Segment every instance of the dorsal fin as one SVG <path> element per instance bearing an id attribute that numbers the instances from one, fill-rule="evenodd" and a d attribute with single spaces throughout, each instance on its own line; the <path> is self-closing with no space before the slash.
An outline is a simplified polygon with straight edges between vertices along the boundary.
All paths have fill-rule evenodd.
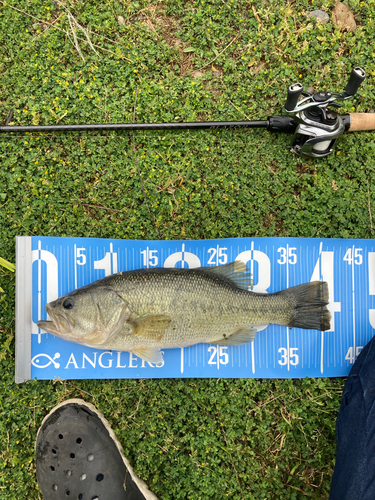
<path id="1" fill-rule="evenodd" d="M 199 269 L 213 273 L 221 277 L 225 278 L 229 280 L 236 286 L 242 289 L 248 290 L 252 283 L 252 275 L 246 265 L 246 264 L 240 261 L 233 261 L 233 262 L 223 265 L 212 267 L 203 267 L 199 268 Z"/>

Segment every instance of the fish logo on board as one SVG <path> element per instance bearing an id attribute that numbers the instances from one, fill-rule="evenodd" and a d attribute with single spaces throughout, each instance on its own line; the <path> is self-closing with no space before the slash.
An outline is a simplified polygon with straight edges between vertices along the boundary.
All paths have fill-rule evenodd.
<path id="1" fill-rule="evenodd" d="M 48 367 L 52 364 L 53 364 L 55 369 L 56 369 L 60 368 L 60 364 L 54 360 L 61 358 L 59 357 L 62 355 L 58 352 L 56 352 L 53 357 L 45 353 L 40 353 L 33 357 L 31 360 L 32 365 L 38 368 L 42 368 L 43 369 Z M 48 362 L 44 364 L 41 364 L 41 358 L 47 358 Z"/>

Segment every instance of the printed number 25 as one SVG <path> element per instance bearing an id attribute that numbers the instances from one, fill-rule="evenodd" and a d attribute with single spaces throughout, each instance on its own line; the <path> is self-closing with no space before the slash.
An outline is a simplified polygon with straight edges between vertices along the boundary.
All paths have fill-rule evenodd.
<path id="1" fill-rule="evenodd" d="M 229 360 L 228 353 L 226 352 L 227 348 L 227 346 L 211 346 L 207 349 L 211 354 L 208 364 L 218 365 L 220 364 L 224 364 L 224 365 L 228 364 Z M 214 359 L 216 355 L 216 362 Z"/>
<path id="2" fill-rule="evenodd" d="M 216 248 L 212 248 L 208 249 L 208 253 L 212 254 L 211 255 L 208 261 L 208 264 L 212 265 L 213 264 L 220 265 L 226 264 L 228 260 L 228 257 L 226 253 L 227 248 L 222 247 L 218 247 Z M 215 263 L 215 259 L 216 257 L 216 261 Z"/>

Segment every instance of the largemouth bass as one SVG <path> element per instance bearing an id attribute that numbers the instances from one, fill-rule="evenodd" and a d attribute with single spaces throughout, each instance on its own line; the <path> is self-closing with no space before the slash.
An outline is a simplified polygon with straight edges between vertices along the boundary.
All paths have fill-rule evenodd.
<path id="1" fill-rule="evenodd" d="M 251 275 L 243 262 L 236 261 L 219 267 L 187 269 L 151 268 L 118 273 L 98 280 L 61 297 L 45 306 L 51 321 L 39 321 L 38 326 L 48 332 L 70 341 L 96 348 L 108 350 L 128 351 L 151 363 L 160 363 L 163 359 L 161 349 L 185 347 L 200 343 L 213 343 L 223 345 L 240 345 L 253 341 L 259 328 L 269 324 L 276 324 L 307 329 L 326 330 L 330 329 L 330 314 L 326 306 L 328 302 L 328 283 L 318 281 L 300 285 L 271 294 L 248 291 Z"/>

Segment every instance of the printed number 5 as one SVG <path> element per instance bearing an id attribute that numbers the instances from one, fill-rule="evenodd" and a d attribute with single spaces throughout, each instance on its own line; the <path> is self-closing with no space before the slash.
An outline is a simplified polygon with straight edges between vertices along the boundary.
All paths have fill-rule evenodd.
<path id="1" fill-rule="evenodd" d="M 77 257 L 77 264 L 82 266 L 86 264 L 86 256 L 84 252 L 87 250 L 84 248 L 77 248 L 76 259 Z M 79 260 L 80 259 L 82 260 Z"/>

